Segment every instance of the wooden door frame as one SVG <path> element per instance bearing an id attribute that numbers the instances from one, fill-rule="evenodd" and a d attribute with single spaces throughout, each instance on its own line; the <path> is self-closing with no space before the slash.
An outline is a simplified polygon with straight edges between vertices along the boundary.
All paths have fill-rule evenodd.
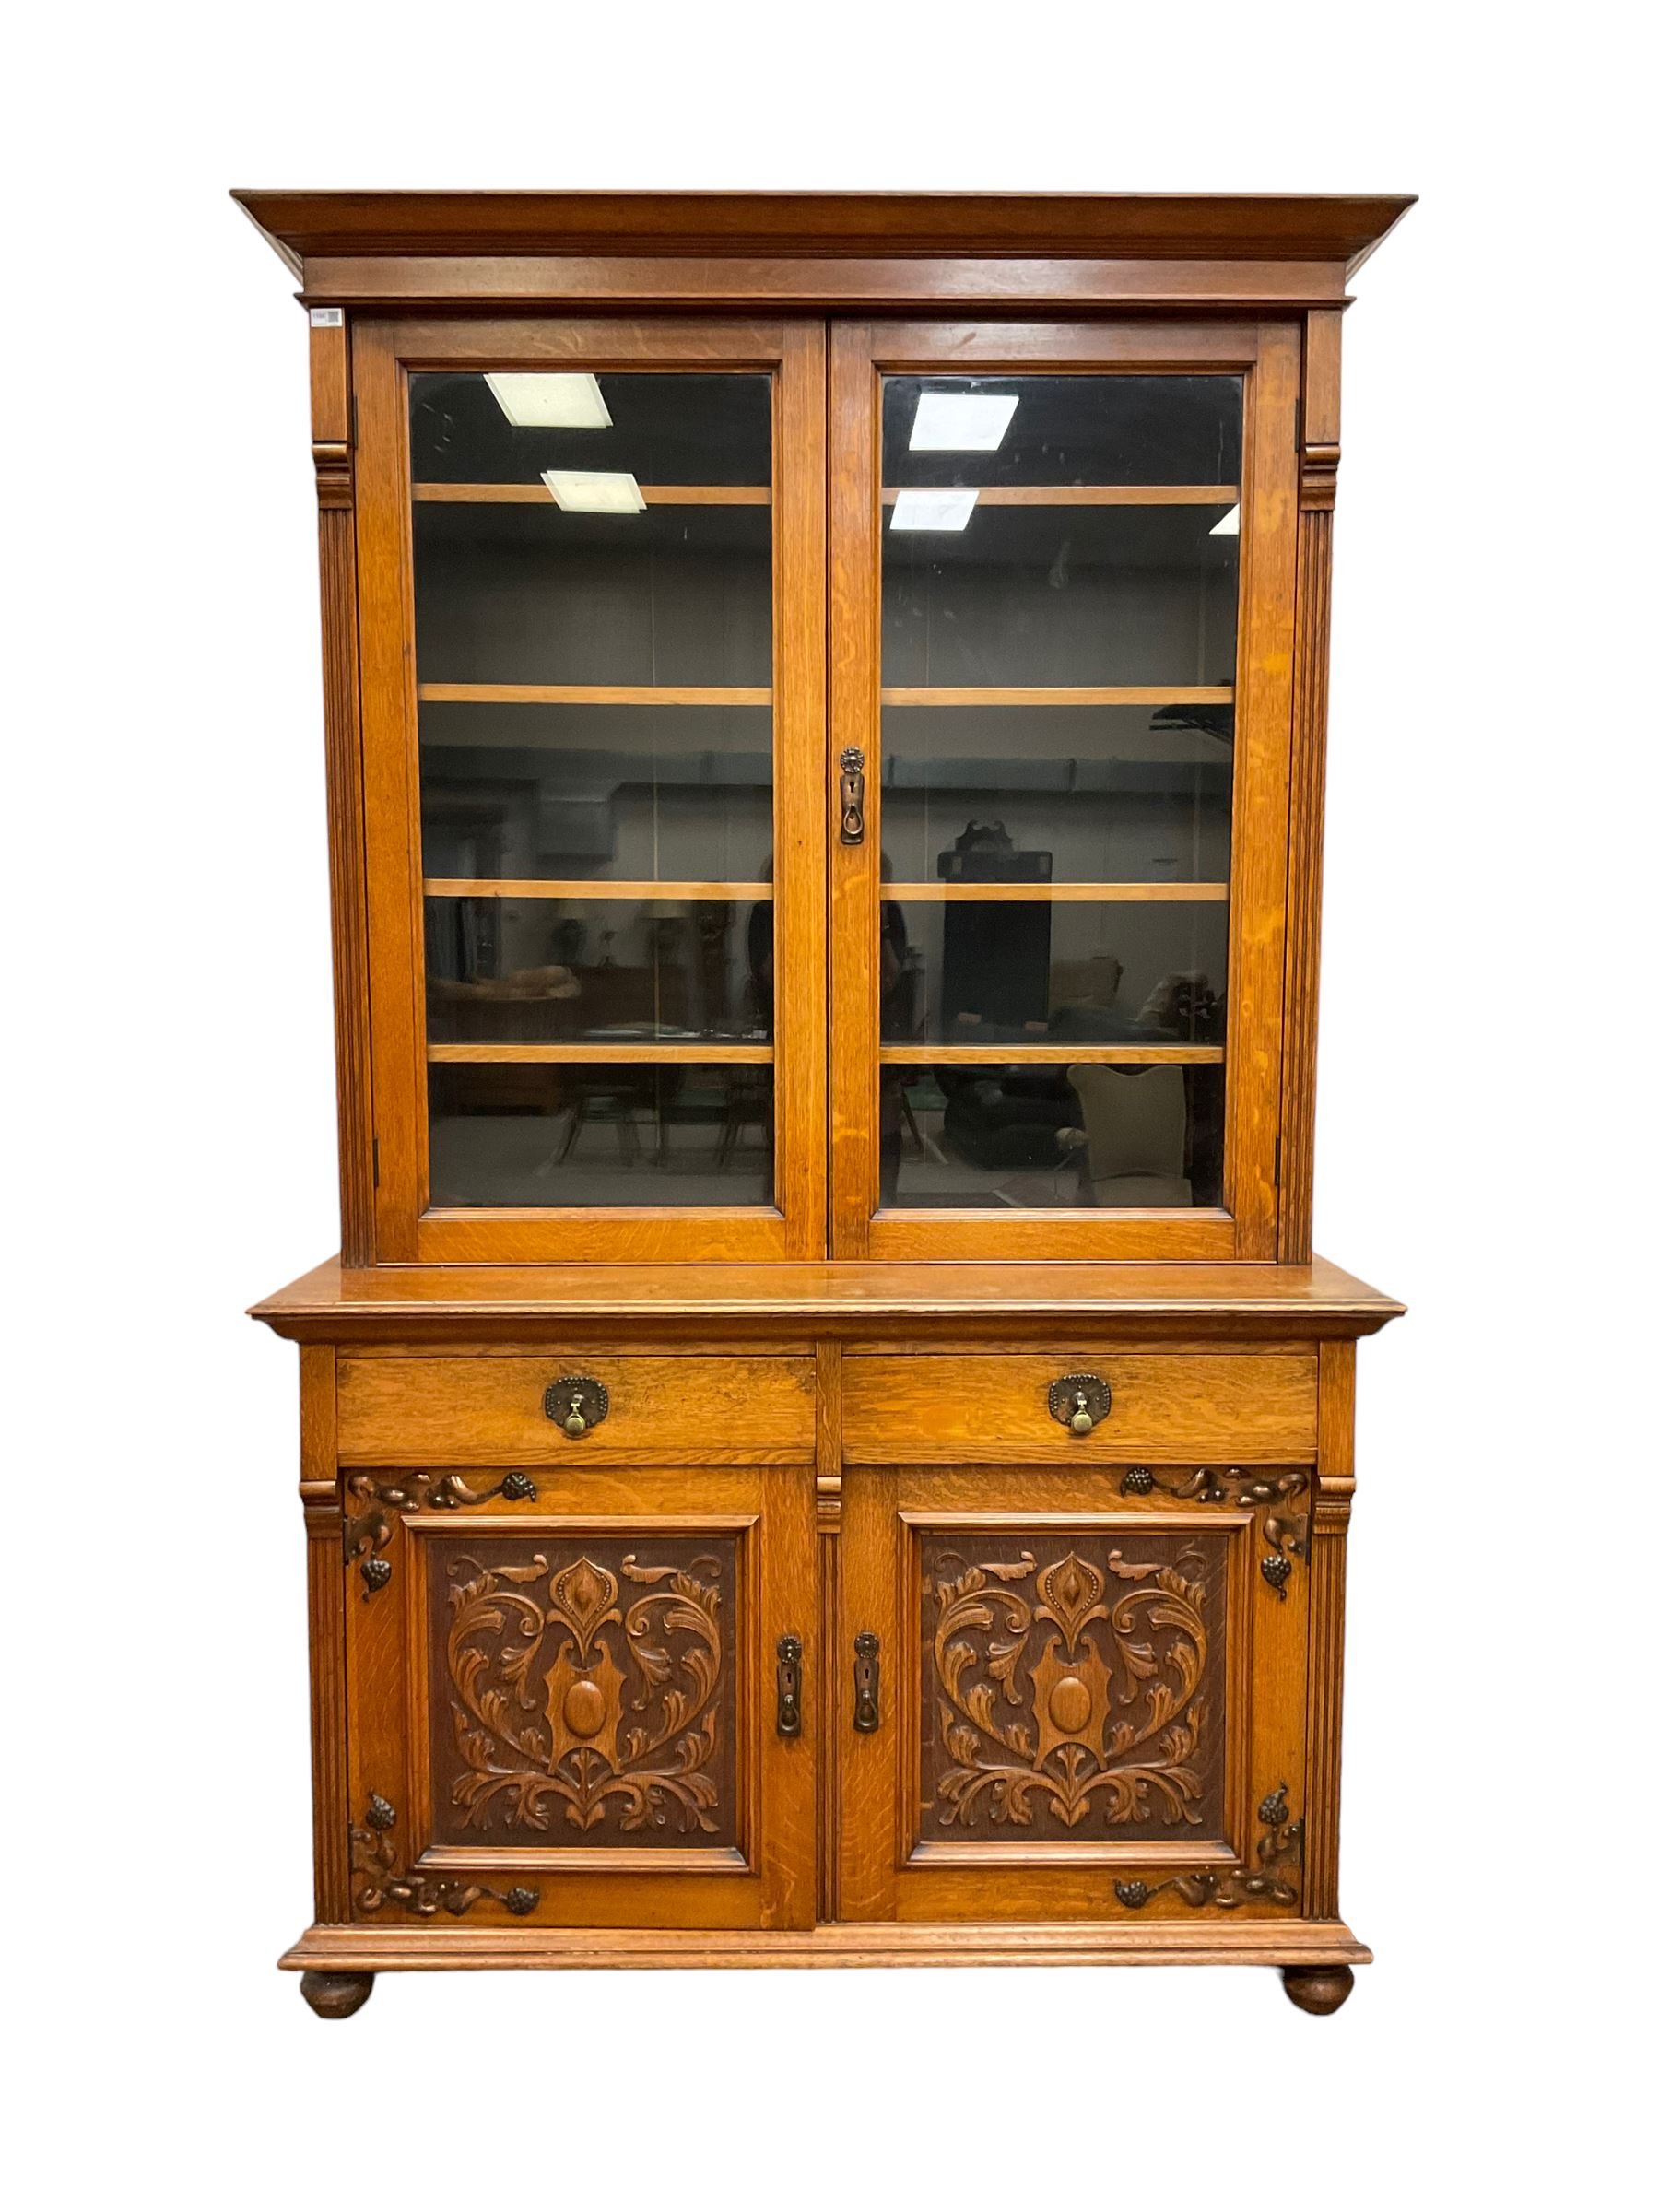
<path id="1" fill-rule="evenodd" d="M 871 1735 L 853 1731 L 847 1695 L 836 1715 L 841 1813 L 840 1916 L 850 1921 L 1088 1920 L 1135 1914 L 1115 1901 L 1112 1882 L 1211 1872 L 1224 1878 L 1253 1873 L 1262 1823 L 1257 1807 L 1284 1783 L 1288 1818 L 1303 1819 L 1310 1788 L 1304 1742 L 1312 1588 L 1305 1537 L 1282 1586 L 1261 1576 L 1265 1507 L 1236 1493 L 1205 1502 L 1176 1502 L 1162 1485 L 1147 1495 L 1124 1493 L 1119 1468 L 1093 1468 L 1067 1482 L 1064 1502 L 1034 1503 L 1027 1468 L 991 1465 L 971 1467 L 848 1467 L 843 1484 L 840 1571 L 842 1642 L 866 1628 L 879 1638 L 883 1670 L 880 1727 Z M 1194 1838 L 1178 1829 L 1135 1835 L 1078 1831 L 1077 1841 L 1030 1841 L 1007 1825 L 948 1844 L 919 1841 L 921 1651 L 925 1626 L 916 1572 L 922 1536 L 933 1531 L 968 1538 L 979 1530 L 991 1544 L 1018 1548 L 1024 1537 L 1110 1536 L 1128 1547 L 1140 1538 L 1218 1535 L 1226 1539 L 1226 1646 L 1218 1655 L 1225 1690 L 1224 1837 Z M 1151 1901 L 1155 1915 L 1183 1917 L 1189 1908 L 1170 1894 Z M 1311 1515 L 1314 1478 L 1312 1465 L 1292 1501 Z M 1229 1918 L 1258 1909 L 1250 1900 L 1228 1904 Z M 1286 1908 L 1270 1900 L 1259 1909 L 1281 1918 Z"/>
<path id="2" fill-rule="evenodd" d="M 832 845 L 830 871 L 830 1031 L 836 1041 L 830 1098 L 830 1249 L 834 1258 L 1274 1261 L 1277 1256 L 1278 1160 L 1298 513 L 1296 413 L 1301 369 L 1301 324 L 1277 318 L 1193 322 L 988 323 L 844 321 L 831 324 L 830 371 L 830 745 L 825 771 L 832 780 L 843 747 L 865 754 L 866 828 L 862 845 Z M 994 1217 L 978 1210 L 881 1210 L 879 1186 L 878 943 L 881 776 L 880 637 L 880 381 L 884 375 L 1089 373 L 1239 373 L 1245 381 L 1240 598 L 1229 944 L 1229 996 L 1223 1205 L 1218 1208 L 1051 1210 Z"/>
<path id="3" fill-rule="evenodd" d="M 825 839 L 819 805 L 825 753 L 824 324 L 815 319 L 731 321 L 453 317 L 353 318 L 351 359 L 356 414 L 357 556 L 373 1143 L 375 1257 L 390 1263 L 758 1262 L 811 1258 L 824 1252 L 826 1065 Z M 424 973 L 407 392 L 410 371 L 557 365 L 603 371 L 754 371 L 773 376 L 772 547 L 773 857 L 778 960 L 774 1005 L 774 1206 L 762 1207 L 430 1207 L 428 1178 Z"/>
<path id="4" fill-rule="evenodd" d="M 347 1470 L 348 1526 L 367 1509 L 386 1525 L 382 1541 L 359 1558 L 345 1546 L 345 1671 L 353 1854 L 352 1917 L 363 1914 L 364 1869 L 382 1842 L 367 1809 L 377 1797 L 393 1807 L 395 1824 L 382 1831 L 398 1872 L 433 1887 L 481 1885 L 480 1920 L 499 1920 L 500 1894 L 519 1884 L 534 1887 L 539 1900 L 526 1922 L 554 1926 L 809 1927 L 815 1920 L 818 1688 L 810 1603 L 816 1538 L 811 1471 L 799 1466 L 539 1471 L 528 1500 L 508 1503 L 487 1470 L 469 1477 L 482 1503 L 458 1507 L 394 1470 Z M 499 1830 L 470 1843 L 434 1843 L 430 1739 L 433 1698 L 428 1548 L 433 1538 L 485 1547 L 504 1537 L 535 1546 L 695 1541 L 703 1536 L 734 1540 L 739 1577 L 726 1621 L 736 1675 L 734 1729 L 738 1846 L 633 1846 L 613 1827 L 593 1841 L 566 1830 Z M 800 1634 L 806 1646 L 800 1734 L 786 1739 L 775 1730 L 775 1649 L 782 1634 Z M 359 1577 L 364 1558 L 386 1570 L 372 1586 Z M 375 1905 L 369 1917 L 394 1919 L 394 1907 Z M 383 1503 L 388 1488 L 406 1502 Z"/>

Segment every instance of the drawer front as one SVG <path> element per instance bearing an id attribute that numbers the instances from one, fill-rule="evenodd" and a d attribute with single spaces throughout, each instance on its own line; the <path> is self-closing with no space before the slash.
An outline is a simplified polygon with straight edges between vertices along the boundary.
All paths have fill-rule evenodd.
<path id="1" fill-rule="evenodd" d="M 1030 1462 L 1076 1465 L 1135 1458 L 1175 1461 L 1220 1457 L 1245 1462 L 1311 1458 L 1316 1444 L 1316 1354 L 1312 1350 L 1265 1354 L 1196 1353 L 1113 1355 L 1108 1348 L 1083 1354 L 1075 1349 L 1027 1357 L 851 1357 L 842 1368 L 844 1455 L 849 1462 L 878 1465 Z M 1051 1393 L 1063 1378 L 1077 1376 L 1094 1425 L 1082 1434 L 1050 1410 Z M 1095 1378 L 1110 1388 L 1110 1407 L 1089 1380 Z M 1063 1412 L 1075 1405 L 1074 1391 L 1059 1394 Z"/>
<path id="2" fill-rule="evenodd" d="M 806 1359 L 594 1356 L 340 1359 L 337 1373 L 337 1449 L 342 1464 L 683 1465 L 810 1462 L 815 1452 L 814 1366 Z M 578 1389 L 582 1432 L 569 1435 L 565 1424 Z M 546 1410 L 549 1387 L 555 1391 L 555 1412 Z"/>

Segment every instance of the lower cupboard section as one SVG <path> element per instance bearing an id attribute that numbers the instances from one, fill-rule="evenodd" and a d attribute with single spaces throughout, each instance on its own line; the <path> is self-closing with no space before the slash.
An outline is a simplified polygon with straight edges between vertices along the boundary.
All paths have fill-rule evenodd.
<path id="1" fill-rule="evenodd" d="M 1095 1465 L 1056 1477 L 1024 1468 L 847 1468 L 838 1533 L 819 1536 L 811 1468 L 349 1469 L 341 1477 L 350 1923 L 384 1932 L 465 1925 L 510 1948 L 536 1931 L 803 1931 L 819 1922 L 1163 1927 L 1152 1945 L 1203 1947 L 1206 1924 L 1294 1923 L 1316 1916 L 1306 1889 L 1314 1473 L 1307 1466 Z"/>
<path id="2" fill-rule="evenodd" d="M 947 1921 L 1293 1916 L 1302 1912 L 1311 1470 L 1113 1466 L 1068 1476 L 1061 1501 L 1037 1508 L 1028 1470 L 863 1470 L 846 1478 L 841 1603 L 849 1631 L 874 1641 L 886 1678 L 873 1726 L 854 1727 L 847 1741 L 840 1841 L 840 1912 L 844 1919 Z"/>
<path id="3" fill-rule="evenodd" d="M 809 1925 L 816 1910 L 815 1732 L 800 1692 L 784 1700 L 783 1655 L 809 1634 L 815 1546 L 811 1480 L 794 1468 L 613 1471 L 589 1465 L 578 1473 L 422 1469 L 345 1476 L 351 1909 L 356 1920 L 735 1929 Z"/>

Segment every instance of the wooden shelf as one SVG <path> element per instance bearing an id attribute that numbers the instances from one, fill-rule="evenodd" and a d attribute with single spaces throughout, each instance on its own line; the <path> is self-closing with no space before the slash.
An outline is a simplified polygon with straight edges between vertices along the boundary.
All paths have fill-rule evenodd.
<path id="1" fill-rule="evenodd" d="M 1226 882 L 1085 883 L 980 884 L 936 881 L 912 883 L 883 883 L 880 893 L 883 902 L 1018 902 L 1066 903 L 1156 902 L 1225 902 L 1230 888 Z"/>
<path id="2" fill-rule="evenodd" d="M 579 686 L 561 685 L 424 683 L 418 686 L 418 700 L 429 703 L 501 703 L 615 705 L 685 705 L 742 707 L 770 707 L 773 699 L 771 687 Z"/>
<path id="3" fill-rule="evenodd" d="M 882 487 L 882 504 L 892 505 L 901 490 L 976 489 L 979 507 L 1088 506 L 1164 507 L 1195 505 L 1226 507 L 1239 503 L 1241 492 L 1237 485 L 1191 485 L 1183 486 L 1077 486 Z"/>
<path id="4" fill-rule="evenodd" d="M 1224 1047 L 1208 1045 L 1017 1045 L 967 1046 L 880 1046 L 877 1057 L 883 1065 L 991 1065 L 1080 1064 L 1125 1065 L 1215 1065 L 1224 1062 Z"/>
<path id="5" fill-rule="evenodd" d="M 412 499 L 418 503 L 498 504 L 539 504 L 559 512 L 546 484 L 538 482 L 508 484 L 416 483 L 411 488 Z M 771 506 L 773 498 L 770 486 L 640 485 L 640 493 L 649 506 Z"/>
<path id="6" fill-rule="evenodd" d="M 771 1045 L 748 1045 L 712 1041 L 677 1041 L 661 1043 L 428 1043 L 427 1059 L 433 1064 L 698 1065 L 717 1064 L 771 1065 L 775 1053 Z"/>
<path id="7" fill-rule="evenodd" d="M 927 687 L 883 688 L 880 696 L 883 706 L 913 707 L 1024 706 L 1038 707 L 1094 706 L 1232 705 L 1235 697 L 1234 687 L 1230 686 L 1012 687 L 947 688 Z"/>
<path id="8" fill-rule="evenodd" d="M 427 897 L 461 897 L 612 900 L 771 900 L 775 891 L 771 882 L 724 882 L 441 878 L 425 879 L 422 889 Z"/>

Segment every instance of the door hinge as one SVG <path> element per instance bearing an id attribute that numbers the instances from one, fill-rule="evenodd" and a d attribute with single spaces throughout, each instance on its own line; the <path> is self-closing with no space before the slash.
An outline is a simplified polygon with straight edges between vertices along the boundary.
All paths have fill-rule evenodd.
<path id="1" fill-rule="evenodd" d="M 1294 402 L 1293 425 L 1293 450 L 1300 454 L 1302 450 L 1303 409 L 1303 401 L 1299 395 Z"/>
<path id="2" fill-rule="evenodd" d="M 355 451 L 358 441 L 358 406 L 356 393 L 349 394 L 348 404 L 348 442 L 351 449 Z"/>
<path id="3" fill-rule="evenodd" d="M 1274 1176 L 1276 1187 L 1281 1182 L 1282 1136 L 1276 1137 L 1275 1168 Z"/>
<path id="4" fill-rule="evenodd" d="M 378 1136 L 373 1136 L 371 1140 L 371 1169 L 373 1188 L 378 1189 L 380 1185 L 380 1147 Z"/>

